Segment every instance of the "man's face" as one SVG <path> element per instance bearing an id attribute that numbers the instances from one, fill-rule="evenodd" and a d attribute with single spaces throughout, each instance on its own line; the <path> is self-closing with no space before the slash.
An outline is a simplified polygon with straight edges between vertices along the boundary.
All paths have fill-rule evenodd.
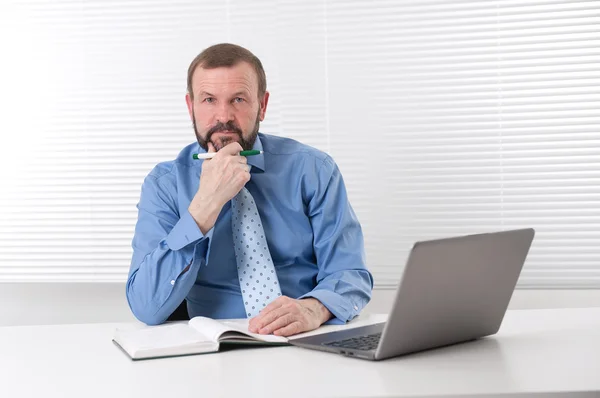
<path id="1" fill-rule="evenodd" d="M 208 151 L 207 143 L 211 142 L 217 151 L 229 143 L 237 141 L 245 151 L 253 147 L 259 127 L 259 123 L 264 119 L 269 93 L 265 94 L 264 98 L 258 99 L 258 79 L 254 70 L 250 64 L 241 62 L 232 67 L 223 67 L 212 69 L 205 69 L 198 67 L 194 72 L 192 81 L 193 101 L 187 93 L 186 101 L 197 139 L 201 147 Z"/>

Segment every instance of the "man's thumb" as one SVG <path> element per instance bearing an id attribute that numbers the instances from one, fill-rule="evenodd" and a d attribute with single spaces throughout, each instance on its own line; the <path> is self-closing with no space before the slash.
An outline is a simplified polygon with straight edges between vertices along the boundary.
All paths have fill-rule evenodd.
<path id="1" fill-rule="evenodd" d="M 208 151 L 206 152 L 211 153 L 216 152 L 215 148 L 211 142 L 209 141 L 207 144 Z"/>

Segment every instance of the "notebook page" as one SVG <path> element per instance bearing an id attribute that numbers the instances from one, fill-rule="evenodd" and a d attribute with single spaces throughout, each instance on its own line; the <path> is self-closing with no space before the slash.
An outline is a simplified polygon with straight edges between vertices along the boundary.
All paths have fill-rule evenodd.
<path id="1" fill-rule="evenodd" d="M 210 318 L 200 317 L 195 317 L 190 320 L 190 325 L 197 330 L 204 334 L 209 338 L 216 341 L 221 335 L 230 331 L 237 331 L 261 341 L 284 343 L 288 341 L 285 337 L 270 335 L 261 335 L 248 332 L 248 319 L 232 320 L 215 320 Z"/>
<path id="2" fill-rule="evenodd" d="M 264 335 L 252 333 L 248 331 L 248 327 L 249 319 L 234 319 L 232 320 L 224 320 L 220 322 L 228 327 L 228 328 L 244 332 L 244 333 L 257 339 L 269 342 L 285 343 L 289 340 L 287 338 L 282 336 L 268 335 Z"/>
<path id="3" fill-rule="evenodd" d="M 148 349 L 162 349 L 172 347 L 185 346 L 204 342 L 210 343 L 209 339 L 199 332 L 190 327 L 184 323 L 179 324 L 171 324 L 147 327 L 130 330 L 117 330 L 115 334 L 115 339 L 127 350 L 136 351 Z"/>

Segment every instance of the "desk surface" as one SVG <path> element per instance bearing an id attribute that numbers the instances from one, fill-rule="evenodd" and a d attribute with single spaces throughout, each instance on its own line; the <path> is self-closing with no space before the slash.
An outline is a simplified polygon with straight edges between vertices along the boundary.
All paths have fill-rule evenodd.
<path id="1" fill-rule="evenodd" d="M 519 398 L 541 392 L 535 396 L 558 396 L 567 391 L 577 393 L 569 396 L 600 396 L 600 308 L 582 309 L 530 310 L 508 311 L 499 334 L 476 341 L 377 362 L 372 362 L 294 347 L 240 348 L 221 353 L 133 362 L 111 342 L 114 328 L 123 324 L 100 324 L 0 327 L 0 396 L 13 397 L 54 396 L 59 397 L 217 397 L 300 397 L 319 396 L 330 397 L 367 396 L 376 397 L 478 395 L 510 394 Z M 376 315 L 362 321 L 372 321 Z"/>

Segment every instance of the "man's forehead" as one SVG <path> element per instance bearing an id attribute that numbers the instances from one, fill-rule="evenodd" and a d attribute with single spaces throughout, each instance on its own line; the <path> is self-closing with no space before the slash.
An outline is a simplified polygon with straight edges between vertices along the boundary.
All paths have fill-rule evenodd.
<path id="1" fill-rule="evenodd" d="M 240 63 L 232 67 L 221 67 L 209 69 L 198 67 L 194 73 L 193 82 L 195 87 L 228 85 L 237 86 L 250 90 L 257 86 L 256 75 L 250 66 L 244 63 Z"/>

